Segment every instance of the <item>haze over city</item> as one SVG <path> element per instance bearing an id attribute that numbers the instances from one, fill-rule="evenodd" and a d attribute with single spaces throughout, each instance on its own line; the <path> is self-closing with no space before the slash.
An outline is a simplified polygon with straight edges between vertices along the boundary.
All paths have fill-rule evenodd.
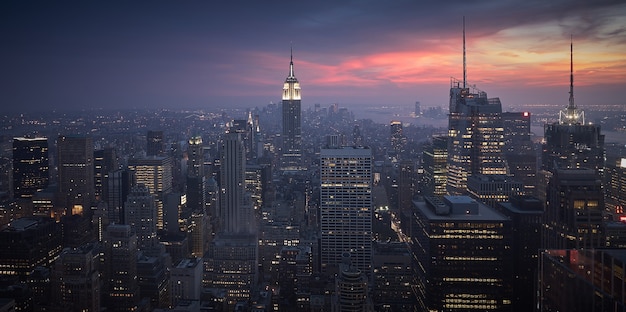
<path id="1" fill-rule="evenodd" d="M 186 2 L 156 1 L 125 2 L 119 1 L 95 2 L 3 2 L 0 6 L 0 31 L 4 42 L 0 51 L 1 111 L 26 111 L 40 109 L 112 108 L 180 108 L 207 109 L 225 107 L 252 107 L 280 101 L 280 84 L 288 72 L 289 52 L 293 46 L 295 70 L 304 90 L 303 108 L 318 103 L 325 105 L 335 102 L 347 107 L 397 105 L 411 107 L 416 100 L 424 107 L 447 106 L 450 77 L 462 78 L 462 16 L 466 18 L 468 81 L 493 97 L 501 97 L 504 109 L 520 109 L 529 104 L 567 106 L 569 79 L 569 45 L 571 36 L 574 44 L 574 68 L 577 104 L 584 108 L 588 104 L 625 105 L 621 93 L 626 81 L 626 30 L 623 21 L 626 16 L 626 4 L 622 1 L 441 1 L 434 3 L 415 1 L 340 1 L 288 2 L 284 1 Z"/>

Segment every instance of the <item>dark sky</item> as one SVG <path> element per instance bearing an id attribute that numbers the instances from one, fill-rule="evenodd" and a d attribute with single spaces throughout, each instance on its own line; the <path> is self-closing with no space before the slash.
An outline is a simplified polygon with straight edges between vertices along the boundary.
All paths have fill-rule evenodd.
<path id="1" fill-rule="evenodd" d="M 541 103 L 565 106 L 568 99 L 570 34 L 574 42 L 575 91 L 577 104 L 626 104 L 623 95 L 626 81 L 626 1 L 541 1 L 418 1 L 414 0 L 374 1 L 269 1 L 3 1 L 0 5 L 0 111 L 15 111 L 45 108 L 188 108 L 253 107 L 279 101 L 283 82 L 288 73 L 290 45 L 294 52 L 295 73 L 303 88 L 303 109 L 317 103 L 353 106 L 411 105 L 419 100 L 423 106 L 447 106 L 450 77 L 462 78 L 462 17 L 466 18 L 468 81 L 494 97 L 501 97 L 505 108 Z"/>

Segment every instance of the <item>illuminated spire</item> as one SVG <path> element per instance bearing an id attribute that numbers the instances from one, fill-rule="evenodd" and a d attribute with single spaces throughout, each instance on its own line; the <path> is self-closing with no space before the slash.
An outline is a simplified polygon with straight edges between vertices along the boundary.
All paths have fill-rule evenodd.
<path id="1" fill-rule="evenodd" d="M 584 124 L 584 111 L 578 110 L 575 104 L 574 100 L 573 83 L 574 79 L 573 70 L 573 39 L 571 35 L 570 40 L 570 80 L 569 101 L 568 106 L 563 110 L 559 111 L 559 124 Z"/>
<path id="2" fill-rule="evenodd" d="M 289 76 L 287 77 L 283 86 L 283 95 L 282 100 L 301 100 L 300 91 L 300 86 L 298 81 L 294 74 L 293 55 L 293 48 L 291 45 L 290 52 L 290 67 Z"/>
<path id="3" fill-rule="evenodd" d="M 290 67 L 289 78 L 295 78 L 293 64 L 293 48 L 291 44 L 290 49 Z"/>
<path id="4" fill-rule="evenodd" d="M 569 100 L 569 104 L 568 109 L 574 109 L 575 111 L 576 107 L 574 102 L 573 83 L 573 39 L 571 35 L 570 40 L 570 83 Z"/>
<path id="5" fill-rule="evenodd" d="M 466 86 L 467 77 L 466 62 L 466 47 L 465 28 L 465 16 L 463 16 L 463 87 L 465 90 Z"/>

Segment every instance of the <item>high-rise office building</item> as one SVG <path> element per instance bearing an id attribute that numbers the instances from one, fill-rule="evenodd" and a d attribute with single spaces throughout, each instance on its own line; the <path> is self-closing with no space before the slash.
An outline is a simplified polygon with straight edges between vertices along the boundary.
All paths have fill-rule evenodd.
<path id="1" fill-rule="evenodd" d="M 220 210 L 221 232 L 232 234 L 249 234 L 254 233 L 251 226 L 252 212 L 250 201 L 245 198 L 245 149 L 241 138 L 241 134 L 236 132 L 229 132 L 224 135 L 222 144 L 220 168 Z"/>
<path id="2" fill-rule="evenodd" d="M 416 181 L 415 172 L 415 166 L 413 160 L 401 160 L 398 166 L 398 185 L 397 189 L 398 195 L 397 194 L 398 202 L 398 210 L 408 212 L 412 209 L 412 202 L 413 196 L 415 192 L 415 179 Z"/>
<path id="3" fill-rule="evenodd" d="M 536 296 L 535 292 L 538 263 L 538 251 L 541 246 L 541 231 L 543 219 L 543 204 L 538 198 L 527 196 L 511 197 L 508 202 L 499 203 L 496 209 L 511 219 L 512 227 L 512 241 L 511 245 L 512 257 L 512 272 L 513 280 L 512 311 L 532 311 Z"/>
<path id="4" fill-rule="evenodd" d="M 394 120 L 390 122 L 390 140 L 392 151 L 397 155 L 404 151 L 406 144 L 407 140 L 403 133 L 403 126 L 401 121 Z"/>
<path id="5" fill-rule="evenodd" d="M 131 189 L 125 204 L 124 208 L 125 215 L 124 219 L 126 224 L 131 226 L 131 232 L 137 236 L 137 246 L 140 250 L 144 250 L 152 248 L 158 244 L 156 223 L 157 213 L 154 197 L 146 186 L 142 184 L 138 184 Z"/>
<path id="6" fill-rule="evenodd" d="M 206 179 L 204 167 L 204 149 L 201 137 L 197 136 L 189 139 L 187 151 L 187 175 L 186 179 L 187 189 L 187 207 L 196 212 L 204 212 L 206 204 Z"/>
<path id="7" fill-rule="evenodd" d="M 82 214 L 83 210 L 87 210 L 93 200 L 94 188 L 94 148 L 92 138 L 83 136 L 70 136 L 60 135 L 57 141 L 58 162 L 59 192 L 67 210 L 67 214 Z"/>
<path id="8" fill-rule="evenodd" d="M 108 213 L 108 218 L 110 223 L 125 224 L 125 219 L 124 204 L 126 201 L 131 188 L 135 184 L 134 179 L 134 173 L 126 169 L 121 169 L 110 172 L 108 177 L 106 180 L 107 185 L 106 198 Z"/>
<path id="9" fill-rule="evenodd" d="M 342 260 L 341 255 L 346 252 L 350 253 L 353 266 L 369 276 L 371 272 L 372 245 L 372 151 L 368 147 L 321 148 L 320 180 L 321 184 L 320 194 L 321 228 L 321 263 L 323 272 L 338 272 L 338 267 Z"/>
<path id="10" fill-rule="evenodd" d="M 596 172 L 592 169 L 557 169 L 553 174 L 547 187 L 547 195 L 544 224 L 542 248 L 551 249 L 596 248 L 600 248 L 604 246 L 605 241 L 603 225 L 604 196 L 602 182 Z"/>
<path id="11" fill-rule="evenodd" d="M 151 194 L 155 195 L 157 210 L 157 229 L 164 229 L 164 200 L 167 194 L 172 192 L 172 158 L 163 156 L 151 156 L 149 157 L 129 160 L 128 169 L 134 173 L 135 179 L 137 184 L 143 184 L 149 189 Z"/>
<path id="12" fill-rule="evenodd" d="M 137 236 L 131 232 L 131 225 L 126 225 L 110 224 L 106 230 L 104 246 L 103 281 L 103 306 L 115 311 L 136 311 L 139 301 L 139 293 L 137 273 Z"/>
<path id="13" fill-rule="evenodd" d="M 601 176 L 603 175 L 604 165 L 604 135 L 601 134 L 599 125 L 585 124 L 585 118 L 584 111 L 580 110 L 575 103 L 574 99 L 573 82 L 573 46 L 571 43 L 570 48 L 570 81 L 569 102 L 568 106 L 559 112 L 559 122 L 545 125 L 544 141 L 542 156 L 542 164 L 541 169 L 545 171 L 552 172 L 556 169 L 586 168 L 595 170 Z"/>
<path id="14" fill-rule="evenodd" d="M 146 156 L 165 156 L 165 144 L 164 140 L 163 131 L 148 131 L 146 136 L 147 141 Z"/>
<path id="15" fill-rule="evenodd" d="M 508 201 L 513 196 L 525 195 L 523 183 L 504 175 L 490 175 L 476 174 L 468 177 L 467 184 L 467 191 L 470 196 L 480 201 L 493 208 L 499 203 Z"/>
<path id="16" fill-rule="evenodd" d="M 445 196 L 443 197 L 426 197 L 422 200 L 416 200 L 413 220 L 414 224 L 411 234 L 413 254 L 418 263 L 415 265 L 417 281 L 415 288 L 417 294 L 418 310 L 425 311 L 484 311 L 488 310 L 507 311 L 511 310 L 512 284 L 510 251 L 511 229 L 510 220 L 495 210 L 466 196 Z"/>
<path id="17" fill-rule="evenodd" d="M 221 147 L 220 168 L 220 207 L 219 211 L 220 221 L 218 232 L 216 237 L 211 243 L 205 259 L 205 269 L 204 286 L 213 288 L 224 289 L 226 293 L 226 305 L 232 309 L 238 302 L 249 300 L 257 278 L 258 248 L 258 241 L 255 234 L 256 230 L 253 221 L 253 209 L 249 198 L 246 198 L 245 186 L 245 149 L 240 132 L 229 132 L 224 134 Z"/>
<path id="18" fill-rule="evenodd" d="M 75 248 L 66 248 L 55 261 L 52 266 L 51 275 L 52 290 L 51 311 L 66 309 L 71 306 L 73 311 L 98 311 L 100 308 L 101 291 L 100 284 L 100 273 L 98 269 L 98 251 L 95 244 L 88 244 Z"/>
<path id="19" fill-rule="evenodd" d="M 47 138 L 13 138 L 13 192 L 15 198 L 30 198 L 38 191 L 42 190 L 48 187 L 49 183 L 49 164 L 48 143 Z"/>
<path id="20" fill-rule="evenodd" d="M 293 52 L 291 54 L 289 74 L 283 86 L 282 99 L 282 163 L 281 167 L 286 170 L 296 170 L 302 167 L 302 147 L 301 124 L 301 89 L 298 81 L 294 74 L 293 57 Z"/>
<path id="21" fill-rule="evenodd" d="M 532 141 L 530 135 L 531 113 L 527 112 L 503 112 L 502 117 L 504 132 L 504 156 L 506 160 L 510 176 L 523 183 L 525 194 L 534 194 L 536 184 L 537 164 L 537 155 Z"/>
<path id="22" fill-rule="evenodd" d="M 626 221 L 626 157 L 607 157 L 605 182 L 607 195 L 606 198 L 606 205 L 612 215 L 614 220 Z"/>
<path id="23" fill-rule="evenodd" d="M 110 172 L 114 171 L 118 169 L 118 165 L 116 151 L 114 148 L 109 147 L 104 149 L 94 151 L 94 196 L 97 201 L 106 200 L 107 182 L 108 177 Z"/>
<path id="24" fill-rule="evenodd" d="M 373 281 L 372 298 L 374 305 L 377 310 L 401 311 L 412 311 L 415 303 L 412 287 L 414 284 L 414 278 L 413 259 L 408 246 L 405 242 L 376 242 L 374 246 L 373 265 Z"/>
<path id="25" fill-rule="evenodd" d="M 452 78 L 450 92 L 448 136 L 449 134 L 448 149 L 448 166 L 447 170 L 448 178 L 447 184 L 449 193 L 456 195 L 466 193 L 467 177 L 473 174 L 498 175 L 507 173 L 506 167 L 502 151 L 504 140 L 504 133 L 501 116 L 502 112 L 502 106 L 499 98 L 488 98 L 487 93 L 469 85 L 466 78 L 465 45 L 465 27 L 463 33 L 463 82 Z"/>
<path id="26" fill-rule="evenodd" d="M 2 268 L 0 275 L 7 276 L 16 276 L 25 281 L 27 276 L 38 266 L 47 266 L 60 254 L 62 247 L 62 237 L 59 223 L 55 222 L 55 220 L 47 217 L 43 218 L 28 217 L 18 219 L 11 222 L 0 231 L 0 268 Z"/>
<path id="27" fill-rule="evenodd" d="M 590 312 L 613 311 L 626 311 L 626 287 L 624 283 L 624 272 L 626 268 L 626 250 L 591 249 L 587 250 L 568 250 L 559 249 L 542 251 L 540 256 L 539 269 L 539 298 L 538 307 L 539 311 L 586 311 Z"/>
<path id="28" fill-rule="evenodd" d="M 171 268 L 170 279 L 170 287 L 172 302 L 174 306 L 181 300 L 200 300 L 202 285 L 202 281 L 203 263 L 202 258 L 186 258 L 177 263 Z"/>
<path id="29" fill-rule="evenodd" d="M 432 138 L 432 142 L 424 148 L 422 159 L 423 159 L 424 173 L 424 188 L 423 193 L 426 195 L 442 196 L 447 194 L 447 145 L 448 137 L 436 136 Z"/>

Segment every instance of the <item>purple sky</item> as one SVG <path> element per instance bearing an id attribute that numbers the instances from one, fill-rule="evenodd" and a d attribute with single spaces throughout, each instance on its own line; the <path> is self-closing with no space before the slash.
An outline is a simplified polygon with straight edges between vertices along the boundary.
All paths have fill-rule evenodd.
<path id="1" fill-rule="evenodd" d="M 377 1 L 276 1 L 3 1 L 0 5 L 0 111 L 29 110 L 43 108 L 206 108 L 263 106 L 280 100 L 282 84 L 288 73 L 290 43 L 294 50 L 295 73 L 302 87 L 304 109 L 318 102 L 324 106 L 333 103 L 348 106 L 412 106 L 417 99 L 425 106 L 447 106 L 450 77 L 462 78 L 462 16 L 466 16 L 468 80 L 493 97 L 500 97 L 506 110 L 528 104 L 567 105 L 569 77 L 569 35 L 574 37 L 575 96 L 577 104 L 617 104 L 626 105 L 623 94 L 626 81 L 626 1 L 533 1 L 417 1 L 413 0 Z"/>

